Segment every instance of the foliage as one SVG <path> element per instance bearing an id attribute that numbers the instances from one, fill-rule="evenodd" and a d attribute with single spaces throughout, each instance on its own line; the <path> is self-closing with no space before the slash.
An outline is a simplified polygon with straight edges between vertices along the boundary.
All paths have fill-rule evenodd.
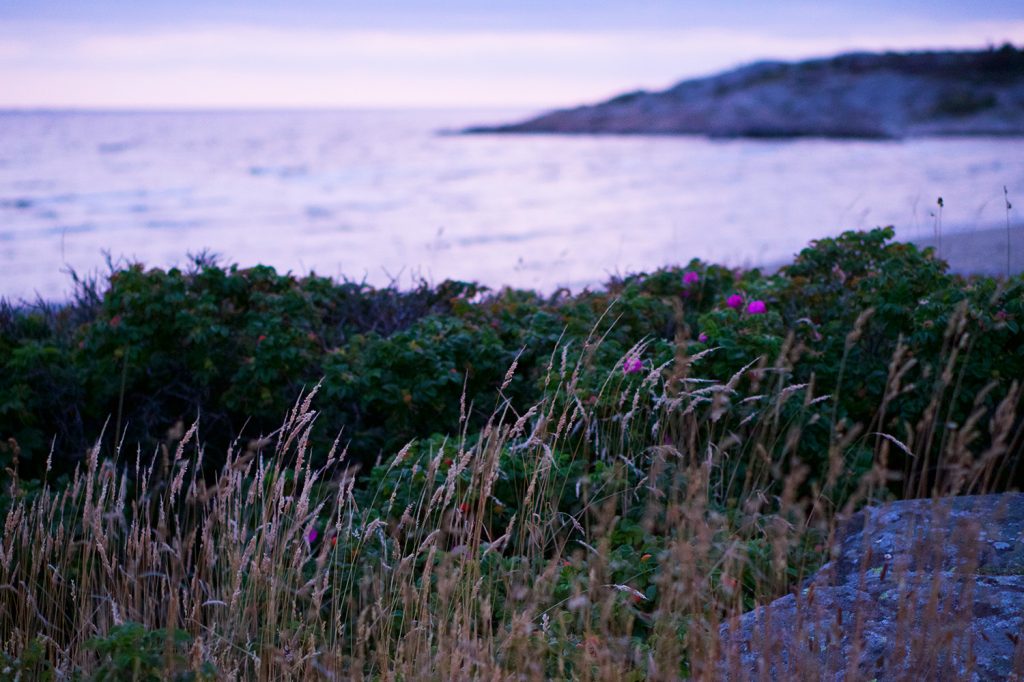
<path id="1" fill-rule="evenodd" d="M 0 680 L 4 681 L 37 680 L 41 682 L 50 682 L 55 679 L 54 667 L 47 656 L 45 642 L 39 637 L 34 637 L 22 650 L 19 656 L 12 656 L 5 652 L 0 651 Z"/>
<path id="2" fill-rule="evenodd" d="M 93 638 L 86 642 L 86 648 L 95 651 L 101 660 L 93 673 L 93 678 L 99 681 L 110 680 L 130 680 L 142 682 L 169 680 L 187 682 L 216 679 L 216 671 L 207 661 L 201 665 L 198 673 L 189 669 L 186 653 L 192 639 L 187 633 L 179 630 L 147 630 L 142 624 L 129 622 L 112 627 L 105 636 Z"/>
<path id="3" fill-rule="evenodd" d="M 0 507 L 0 649 L 6 669 L 25 676 L 128 678 L 343 679 L 575 679 L 716 678 L 723 623 L 754 606 L 794 592 L 824 560 L 839 519 L 863 505 L 899 496 L 968 494 L 1010 488 L 1021 469 L 1022 280 L 954 278 L 929 252 L 898 244 L 888 230 L 819 241 L 779 273 L 738 272 L 699 263 L 609 282 L 607 290 L 545 296 L 523 291 L 481 292 L 471 285 L 448 283 L 413 295 L 406 310 L 397 291 L 354 293 L 348 284 L 198 263 L 191 272 L 119 270 L 87 314 L 7 309 L 0 334 L 19 400 L 41 414 L 1 413 L 34 450 L 31 429 L 49 429 L 48 399 L 32 382 L 68 380 L 85 431 L 100 432 L 99 406 L 123 407 L 108 428 L 160 446 L 153 462 L 99 442 L 66 476 L 16 439 L 6 445 Z M 242 409 L 253 412 L 256 438 L 217 445 L 241 432 Z M 395 311 L 387 325 L 358 317 L 369 308 Z M 202 411 L 196 429 L 185 430 L 186 407 Z M 278 406 L 287 418 L 276 428 L 267 420 Z M 344 426 L 340 448 L 327 448 Z"/>
<path id="4" fill-rule="evenodd" d="M 606 411 L 618 409 L 603 383 L 622 380 L 623 358 L 637 356 L 647 372 L 681 355 L 703 353 L 695 372 L 725 378 L 754 360 L 753 373 L 785 356 L 787 378 L 838 397 L 835 405 L 820 405 L 823 430 L 803 442 L 804 453 L 825 451 L 833 420 L 870 424 L 905 441 L 932 442 L 935 435 L 908 433 L 928 411 L 942 376 L 951 373 L 957 380 L 944 422 L 963 423 L 978 406 L 991 411 L 1015 377 L 1024 376 L 1024 280 L 956 277 L 929 251 L 893 241 L 891 228 L 816 241 L 776 275 L 736 271 L 695 261 L 686 266 L 612 280 L 604 290 L 544 296 L 524 291 L 487 292 L 471 283 L 447 282 L 403 292 L 311 276 L 300 278 L 266 268 L 221 267 L 208 256 L 197 257 L 190 269 L 165 271 L 133 265 L 113 270 L 101 294 L 94 283 L 80 283 L 76 300 L 63 308 L 4 305 L 0 313 L 0 368 L 7 380 L 0 393 L 0 436 L 18 443 L 22 476 L 39 476 L 53 444 L 56 469 L 66 471 L 90 448 L 89 438 L 106 428 L 106 454 L 119 442 L 140 443 L 144 459 L 201 415 L 201 439 L 219 453 L 238 438 L 252 440 L 271 432 L 295 395 L 321 381 L 323 405 L 314 458 L 322 462 L 329 444 L 340 432 L 352 460 L 367 467 L 412 440 L 479 428 L 496 404 L 528 404 L 542 397 L 551 368 L 586 363 L 575 388 L 585 401 L 601 395 Z M 894 396 L 886 397 L 889 363 L 899 347 L 905 368 Z M 970 334 L 951 358 L 951 324 Z M 0 445 L 1 461 L 11 461 L 12 445 Z M 502 388 L 505 372 L 516 361 L 512 382 Z M 763 301 L 765 313 L 748 312 L 752 301 Z M 742 298 L 741 306 L 727 305 L 733 295 Z M 474 401 L 461 405 L 463 391 Z"/>

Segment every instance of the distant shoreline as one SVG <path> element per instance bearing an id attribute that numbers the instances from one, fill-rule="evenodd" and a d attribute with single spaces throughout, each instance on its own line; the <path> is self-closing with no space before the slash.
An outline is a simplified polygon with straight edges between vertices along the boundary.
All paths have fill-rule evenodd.
<path id="1" fill-rule="evenodd" d="M 699 135 L 714 138 L 757 138 L 780 139 L 809 137 L 889 140 L 910 137 L 996 135 L 1024 136 L 1024 51 L 1008 43 L 999 49 L 961 51 L 854 53 L 797 62 L 762 61 L 704 78 L 685 80 L 662 92 L 634 91 L 595 104 L 551 111 L 523 121 L 465 128 L 464 133 L 515 133 Z"/>
<path id="2" fill-rule="evenodd" d="M 1006 274 L 1006 261 L 1007 231 L 1005 227 L 948 233 L 941 236 L 941 251 L 939 251 L 939 239 L 930 237 L 907 240 L 921 247 L 936 247 L 936 255 L 949 263 L 951 271 L 964 275 L 980 275 L 997 276 Z M 1011 274 L 1024 273 L 1024 225 L 1016 225 L 1011 221 L 1010 232 L 1010 266 Z"/>
<path id="3" fill-rule="evenodd" d="M 1005 227 L 958 231 L 941 234 L 941 254 L 938 248 L 939 240 L 932 236 L 911 238 L 896 235 L 895 241 L 913 244 L 919 248 L 934 248 L 936 256 L 948 263 L 950 272 L 963 276 L 1006 276 L 1006 264 L 1007 231 Z M 1010 233 L 1010 275 L 1016 275 L 1024 272 L 1024 224 L 1016 225 L 1011 222 Z M 794 253 L 789 259 L 772 261 L 767 263 L 743 265 L 744 269 L 758 269 L 767 273 L 773 273 L 792 263 L 798 253 Z"/>

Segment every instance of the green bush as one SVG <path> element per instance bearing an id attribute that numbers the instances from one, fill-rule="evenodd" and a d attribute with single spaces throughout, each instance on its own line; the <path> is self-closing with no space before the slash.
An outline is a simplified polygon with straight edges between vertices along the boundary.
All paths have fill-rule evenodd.
<path id="1" fill-rule="evenodd" d="M 113 680 L 130 680 L 140 682 L 171 680 L 186 682 L 217 679 L 215 667 L 208 662 L 201 663 L 198 670 L 192 670 L 188 657 L 188 648 L 192 640 L 189 634 L 180 630 L 148 630 L 140 624 L 131 622 L 112 627 L 105 636 L 93 638 L 86 643 L 86 647 L 95 651 L 101 661 L 93 673 L 93 679 L 100 681 Z"/>
<path id="2" fill-rule="evenodd" d="M 461 396 L 463 392 L 486 404 L 474 406 L 469 416 L 476 426 L 491 413 L 495 403 L 489 401 L 514 357 L 514 352 L 502 345 L 494 329 L 454 317 L 431 316 L 421 320 L 409 328 L 384 338 L 376 334 L 354 337 L 348 345 L 329 354 L 324 360 L 322 398 L 327 404 L 343 406 L 346 412 L 358 415 L 358 428 L 352 436 L 354 448 L 363 452 L 388 452 L 400 448 L 408 438 L 446 430 L 454 432 L 459 428 Z"/>
<path id="3" fill-rule="evenodd" d="M 596 651 L 616 652 L 612 679 L 642 679 L 644 673 L 691 675 L 725 618 L 793 591 L 822 561 L 840 513 L 899 495 L 974 493 L 1019 485 L 1020 395 L 1013 385 L 1024 372 L 1024 279 L 957 278 L 931 252 L 892 242 L 891 229 L 816 241 L 779 273 L 739 272 L 700 263 L 612 280 L 604 290 L 578 292 L 486 291 L 458 281 L 407 292 L 198 263 L 190 271 L 118 270 L 103 295 L 62 309 L 0 306 L 0 361 L 13 381 L 0 389 L 0 435 L 6 436 L 0 502 L 18 546 L 0 615 L 13 635 L 1 662 L 22 677 L 87 672 L 107 679 L 214 676 L 204 652 L 231 676 L 315 674 L 386 676 L 397 659 L 411 675 L 463 654 L 471 632 L 504 664 L 527 666 L 537 678 L 585 676 Z M 90 458 L 68 485 L 41 471 L 50 433 L 57 433 L 57 456 L 85 448 L 75 434 L 107 430 L 152 445 L 171 445 L 195 411 L 202 415 L 200 436 L 152 474 L 138 475 L 130 450 L 118 464 Z M 132 620 L 81 646 L 86 638 L 111 626 L 76 604 L 75 590 L 112 598 L 112 617 Z M 362 474 L 324 466 L 328 444 L 339 430 Z M 226 441 L 272 431 L 280 438 L 240 444 L 222 469 Z M 172 612 L 147 607 L 169 589 L 184 599 Z M 958 479 L 980 461 L 1000 468 L 998 475 Z M 316 384 L 319 394 L 290 410 L 296 395 Z"/>
<path id="4" fill-rule="evenodd" d="M 0 437 L 18 442 L 22 476 L 39 476 L 53 442 L 57 467 L 73 464 L 107 423 L 106 454 L 116 440 L 140 444 L 144 458 L 201 415 L 200 439 L 222 452 L 232 440 L 270 433 L 301 391 L 322 381 L 317 460 L 339 432 L 352 460 L 368 465 L 413 439 L 462 430 L 462 393 L 469 397 L 465 417 L 475 429 L 500 401 L 527 407 L 568 377 L 562 368 L 582 367 L 576 388 L 597 398 L 603 383 L 641 380 L 623 373 L 623 359 L 637 353 L 645 373 L 680 355 L 703 354 L 688 371 L 691 379 L 727 377 L 760 358 L 739 381 L 756 382 L 784 354 L 785 375 L 772 380 L 814 384 L 817 392 L 835 395 L 835 404 L 820 405 L 820 438 L 809 438 L 802 448 L 826 450 L 837 420 L 870 425 L 882 401 L 896 348 L 915 363 L 901 378 L 915 389 L 892 398 L 877 429 L 903 438 L 925 416 L 937 390 L 949 404 L 945 422 L 963 423 L 980 394 L 985 408 L 992 409 L 1015 377 L 1024 376 L 1022 279 L 963 278 L 949 274 L 932 252 L 894 241 L 890 228 L 816 241 L 779 273 L 739 272 L 699 262 L 610 281 L 605 290 L 540 295 L 515 289 L 490 292 L 470 283 L 448 282 L 407 291 L 277 273 L 271 267 L 225 268 L 202 256 L 189 269 L 147 270 L 138 264 L 113 271 L 102 294 L 82 282 L 76 300 L 62 308 L 0 306 L 0 365 L 7 380 L 0 392 Z M 939 387 L 950 353 L 950 323 L 970 334 L 951 367 L 957 388 Z M 615 413 L 619 392 L 603 393 L 607 415 Z M 498 391 L 513 360 L 518 365 L 509 385 Z M 748 312 L 749 302 L 764 302 L 764 313 Z M 0 456 L 9 462 L 13 446 L 2 445 Z M 727 305 L 734 294 L 743 298 L 740 308 Z"/>

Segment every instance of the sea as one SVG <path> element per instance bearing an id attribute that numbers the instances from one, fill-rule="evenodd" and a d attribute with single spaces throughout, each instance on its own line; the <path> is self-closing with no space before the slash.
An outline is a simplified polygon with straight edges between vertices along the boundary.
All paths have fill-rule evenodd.
<path id="1" fill-rule="evenodd" d="M 937 234 L 989 229 L 1020 221 L 1016 209 L 1007 214 L 1006 200 L 1024 205 L 1024 139 L 973 137 L 892 141 L 707 139 L 703 137 L 456 134 L 464 126 L 513 121 L 536 112 L 486 110 L 343 110 L 335 111 L 0 111 L 0 296 L 12 300 L 65 300 L 72 288 L 72 275 L 102 277 L 109 267 L 131 262 L 162 268 L 185 265 L 196 253 L 216 254 L 224 264 L 271 265 L 279 270 L 400 286 L 454 279 L 548 291 L 599 286 L 611 277 L 701 259 L 732 266 L 771 266 L 786 262 L 810 241 L 849 230 L 894 225 L 899 238 L 922 239 Z"/>

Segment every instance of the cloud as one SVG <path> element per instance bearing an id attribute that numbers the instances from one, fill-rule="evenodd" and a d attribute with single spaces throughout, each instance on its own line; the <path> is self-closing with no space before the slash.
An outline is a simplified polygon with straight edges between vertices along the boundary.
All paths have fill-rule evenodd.
<path id="1" fill-rule="evenodd" d="M 793 59 L 855 49 L 969 48 L 1008 40 L 1024 43 L 1024 22 L 959 22 L 948 27 L 887 25 L 870 34 L 852 35 L 837 29 L 819 36 L 711 27 L 692 27 L 680 30 L 496 31 L 410 31 L 288 29 L 245 26 L 216 26 L 162 31 L 81 33 L 72 29 L 23 32 L 0 28 L 0 106 L 445 106 L 478 105 L 557 106 L 602 98 L 627 89 L 664 87 L 683 77 L 701 75 L 763 57 Z"/>

